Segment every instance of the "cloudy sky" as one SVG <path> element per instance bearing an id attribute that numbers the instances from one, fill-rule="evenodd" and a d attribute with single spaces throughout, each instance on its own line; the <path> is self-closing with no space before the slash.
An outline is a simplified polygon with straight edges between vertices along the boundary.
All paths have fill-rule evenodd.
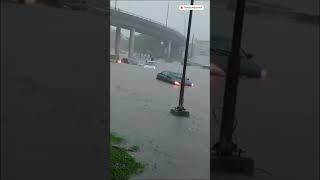
<path id="1" fill-rule="evenodd" d="M 148 18 L 161 23 L 165 24 L 166 20 L 167 11 L 168 3 L 169 2 L 169 12 L 167 25 L 172 28 L 177 30 L 183 34 L 184 34 L 184 30 L 187 31 L 187 26 L 189 11 L 181 11 L 178 9 L 179 5 L 184 4 L 190 4 L 190 1 L 168 1 L 163 0 L 159 1 L 147 1 L 145 0 L 131 1 L 117 0 L 117 8 Z M 193 11 L 193 15 L 191 31 L 191 36 L 193 33 L 196 39 L 203 40 L 209 40 L 210 14 L 210 9 L 209 5 L 210 5 L 209 1 L 196 1 L 195 4 L 200 4 L 204 5 L 204 10 L 200 11 Z M 114 7 L 115 3 L 115 0 L 112 0 L 110 3 L 111 7 Z M 128 36 L 128 31 L 123 30 L 124 35 Z"/>

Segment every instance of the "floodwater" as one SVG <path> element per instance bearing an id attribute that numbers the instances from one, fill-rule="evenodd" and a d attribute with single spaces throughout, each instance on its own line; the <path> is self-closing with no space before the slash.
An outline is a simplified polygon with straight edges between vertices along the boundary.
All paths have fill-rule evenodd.
<path id="1" fill-rule="evenodd" d="M 210 161 L 209 157 L 210 139 L 209 119 L 210 115 L 209 84 L 209 71 L 200 67 L 188 66 L 186 76 L 196 85 L 193 87 L 185 87 L 185 95 L 184 106 L 190 113 L 190 118 L 176 117 L 170 114 L 170 109 L 178 105 L 179 87 L 157 80 L 156 79 L 156 74 L 164 70 L 168 70 L 182 73 L 182 66 L 180 62 L 167 63 L 163 61 L 158 61 L 157 70 L 145 69 L 141 66 L 110 63 L 111 77 L 110 90 L 111 120 L 111 132 L 115 132 L 123 136 L 128 140 L 129 144 L 140 146 L 140 151 L 133 154 L 138 160 L 148 164 L 143 173 L 131 179 L 170 179 L 174 178 L 185 179 L 209 179 L 210 175 Z M 205 58 L 208 62 L 210 57 L 198 57 L 201 62 Z"/>
<path id="2" fill-rule="evenodd" d="M 257 171 L 255 177 L 236 176 L 226 175 L 212 177 L 216 180 L 234 180 L 259 179 L 273 180 L 296 179 L 305 179 L 312 180 L 319 179 L 319 73 L 319 26 L 315 26 L 274 19 L 262 18 L 246 15 L 244 21 L 243 46 L 246 50 L 255 55 L 253 59 L 268 71 L 267 79 L 263 80 L 241 79 L 239 83 L 237 110 L 238 127 L 236 132 L 236 136 L 240 147 L 247 151 L 247 156 L 254 158 Z M 231 34 L 233 22 L 233 14 L 216 9 L 214 19 L 216 31 Z M 216 78 L 214 82 L 214 106 L 218 107 L 222 105 L 224 84 L 224 79 Z M 212 120 L 212 143 L 217 142 L 219 130 L 219 123 Z M 271 176 L 261 171 L 261 169 L 271 173 Z"/>
<path id="3" fill-rule="evenodd" d="M 246 15 L 244 24 L 243 39 L 243 48 L 254 55 L 253 60 L 267 70 L 268 74 L 266 80 L 240 79 L 239 86 L 237 112 L 238 125 L 235 136 L 240 147 L 246 151 L 248 156 L 254 158 L 257 171 L 255 177 L 236 176 L 227 174 L 220 176 L 212 174 L 214 180 L 238 180 L 255 179 L 272 180 L 295 179 L 319 179 L 319 74 L 319 27 L 306 24 L 299 24 L 281 19 L 258 17 Z M 163 179 L 175 178 L 186 179 L 208 179 L 209 173 L 209 140 L 213 144 L 218 140 L 219 126 L 218 121 L 211 120 L 211 132 L 213 136 L 209 138 L 209 72 L 199 67 L 187 66 L 187 76 L 196 84 L 196 88 L 186 88 L 185 107 L 192 113 L 190 118 L 178 118 L 169 114 L 169 110 L 178 104 L 179 89 L 155 79 L 156 72 L 163 70 L 182 70 L 181 63 L 174 63 L 170 64 L 160 63 L 158 71 L 145 70 L 141 67 L 127 65 L 111 64 L 111 130 L 126 136 L 130 143 L 141 145 L 141 151 L 135 155 L 140 160 L 149 163 L 144 173 L 136 178 L 150 179 L 154 178 Z M 215 31 L 220 34 L 232 35 L 233 14 L 219 10 L 215 10 Z M 213 108 L 222 106 L 224 83 L 223 77 L 214 79 Z M 266 173 L 262 170 L 272 173 L 272 177 Z M 221 111 L 217 110 L 218 116 Z"/>

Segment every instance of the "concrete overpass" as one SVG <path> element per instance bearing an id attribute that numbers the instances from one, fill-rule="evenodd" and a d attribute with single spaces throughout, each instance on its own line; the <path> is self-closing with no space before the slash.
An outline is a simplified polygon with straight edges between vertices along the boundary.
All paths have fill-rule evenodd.
<path id="1" fill-rule="evenodd" d="M 179 32 L 171 28 L 167 27 L 165 25 L 147 18 L 140 16 L 118 9 L 110 9 L 110 25 L 111 25 L 116 27 L 115 50 L 116 55 L 119 55 L 119 48 L 121 29 L 122 28 L 130 30 L 129 45 L 129 57 L 132 57 L 134 52 L 134 35 L 136 31 L 143 34 L 149 35 L 158 39 L 164 42 L 167 47 L 167 57 L 170 58 L 172 53 L 172 49 L 176 51 L 182 50 L 185 44 L 186 38 Z"/>

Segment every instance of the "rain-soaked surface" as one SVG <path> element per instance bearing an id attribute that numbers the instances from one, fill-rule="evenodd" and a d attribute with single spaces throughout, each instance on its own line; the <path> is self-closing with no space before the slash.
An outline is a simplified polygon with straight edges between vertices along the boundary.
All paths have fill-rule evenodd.
<path id="1" fill-rule="evenodd" d="M 236 135 L 240 147 L 247 151 L 247 155 L 255 160 L 256 173 L 254 177 L 238 176 L 227 174 L 213 177 L 214 180 L 278 180 L 293 179 L 300 180 L 305 179 L 312 180 L 319 179 L 319 110 L 319 60 L 319 26 L 313 26 L 306 24 L 299 24 L 281 19 L 271 19 L 258 17 L 246 14 L 244 21 L 244 26 L 242 44 L 246 50 L 254 54 L 253 60 L 267 70 L 268 74 L 266 80 L 241 79 L 239 83 L 237 110 L 238 125 Z M 233 22 L 232 21 L 233 15 L 225 11 L 215 10 L 214 19 L 216 32 L 222 32 L 231 35 Z M 218 78 L 214 80 L 214 104 L 217 108 L 222 105 L 224 84 L 224 79 Z M 215 136 L 211 137 L 212 144 L 218 140 L 219 124 L 215 121 L 211 121 L 212 128 L 211 133 Z M 272 174 L 267 174 L 264 170 Z"/>
<path id="2" fill-rule="evenodd" d="M 238 123 L 236 134 L 240 147 L 247 151 L 247 155 L 254 158 L 257 171 L 254 177 L 250 177 L 225 174 L 220 176 L 213 174 L 215 180 L 245 180 L 249 179 L 268 180 L 301 179 L 319 179 L 319 110 L 319 91 L 319 53 L 315 53 L 319 50 L 319 26 L 314 26 L 286 21 L 282 19 L 270 19 L 246 15 L 243 34 L 243 47 L 249 52 L 254 54 L 254 60 L 266 70 L 268 74 L 266 80 L 241 79 L 239 83 L 237 114 Z M 209 73 L 201 68 L 188 66 L 187 73 L 189 77 L 196 84 L 196 88 L 186 88 L 186 94 L 185 107 L 191 111 L 190 119 L 177 118 L 170 115 L 168 110 L 177 104 L 178 89 L 165 83 L 155 80 L 156 72 L 135 66 L 111 64 L 111 124 L 112 130 L 124 135 L 132 142 L 142 146 L 141 151 L 137 154 L 138 158 L 150 164 L 142 175 L 138 176 L 146 179 L 157 178 L 175 178 L 188 179 L 208 177 L 209 173 Z M 219 10 L 215 10 L 215 30 L 231 36 L 233 14 Z M 222 106 L 224 78 L 216 78 L 214 82 L 214 107 Z M 211 121 L 212 144 L 217 141 L 219 130 L 219 122 Z M 182 70 L 178 62 L 169 66 L 162 64 L 157 71 L 164 67 L 170 69 Z M 264 171 L 271 172 L 272 176 Z"/>
<path id="3" fill-rule="evenodd" d="M 210 139 L 210 131 L 209 116 L 210 112 L 209 85 L 209 71 L 197 66 L 187 66 L 187 76 L 195 85 L 194 87 L 185 87 L 184 107 L 190 111 L 190 118 L 181 117 L 177 117 L 170 114 L 170 109 L 178 105 L 179 87 L 157 80 L 156 79 L 157 73 L 166 70 L 182 73 L 182 64 L 177 62 L 169 63 L 159 60 L 157 66 L 157 70 L 145 69 L 141 66 L 110 63 L 111 77 L 110 90 L 111 120 L 111 132 L 115 132 L 125 137 L 130 144 L 134 144 L 140 146 L 140 151 L 133 154 L 138 160 L 148 164 L 142 174 L 131 179 L 171 179 L 175 178 L 184 179 L 209 179 L 210 175 L 210 161 L 209 157 Z M 209 57 L 197 57 L 201 61 L 209 61 Z M 196 58 L 192 61 L 197 61 Z"/>

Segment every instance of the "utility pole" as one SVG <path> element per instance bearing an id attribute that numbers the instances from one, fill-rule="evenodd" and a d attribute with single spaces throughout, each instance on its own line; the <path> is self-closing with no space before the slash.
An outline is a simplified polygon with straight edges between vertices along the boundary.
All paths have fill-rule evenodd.
<path id="1" fill-rule="evenodd" d="M 167 10 L 166 21 L 166 25 L 167 27 L 168 17 L 169 13 L 170 1 L 168 1 Z"/>
<path id="2" fill-rule="evenodd" d="M 236 12 L 235 16 L 233 34 L 232 45 L 232 49 L 231 54 L 229 58 L 225 89 L 224 96 L 224 100 L 222 116 L 222 120 L 220 130 L 220 138 L 219 142 L 215 144 L 214 148 L 214 152 L 213 165 L 212 164 L 213 171 L 234 171 L 242 173 L 247 173 L 252 174 L 254 170 L 254 163 L 253 159 L 241 157 L 242 150 L 236 146 L 238 145 L 234 143 L 232 138 L 235 128 L 235 118 L 238 84 L 240 68 L 240 51 L 242 31 L 244 15 L 245 5 L 245 0 L 237 0 Z"/>
<path id="3" fill-rule="evenodd" d="M 186 46 L 185 50 L 184 59 L 183 70 L 181 82 L 180 87 L 180 91 L 179 102 L 178 106 L 173 109 L 171 109 L 171 113 L 174 115 L 180 116 L 184 116 L 188 117 L 189 116 L 189 112 L 183 107 L 184 97 L 185 80 L 186 68 L 188 56 L 189 43 L 191 27 L 192 18 L 193 10 L 190 10 L 189 14 L 189 18 L 187 34 Z M 191 7 L 194 3 L 194 0 L 191 0 Z"/>
<path id="4" fill-rule="evenodd" d="M 115 10 L 117 6 L 117 0 L 115 0 Z"/>

